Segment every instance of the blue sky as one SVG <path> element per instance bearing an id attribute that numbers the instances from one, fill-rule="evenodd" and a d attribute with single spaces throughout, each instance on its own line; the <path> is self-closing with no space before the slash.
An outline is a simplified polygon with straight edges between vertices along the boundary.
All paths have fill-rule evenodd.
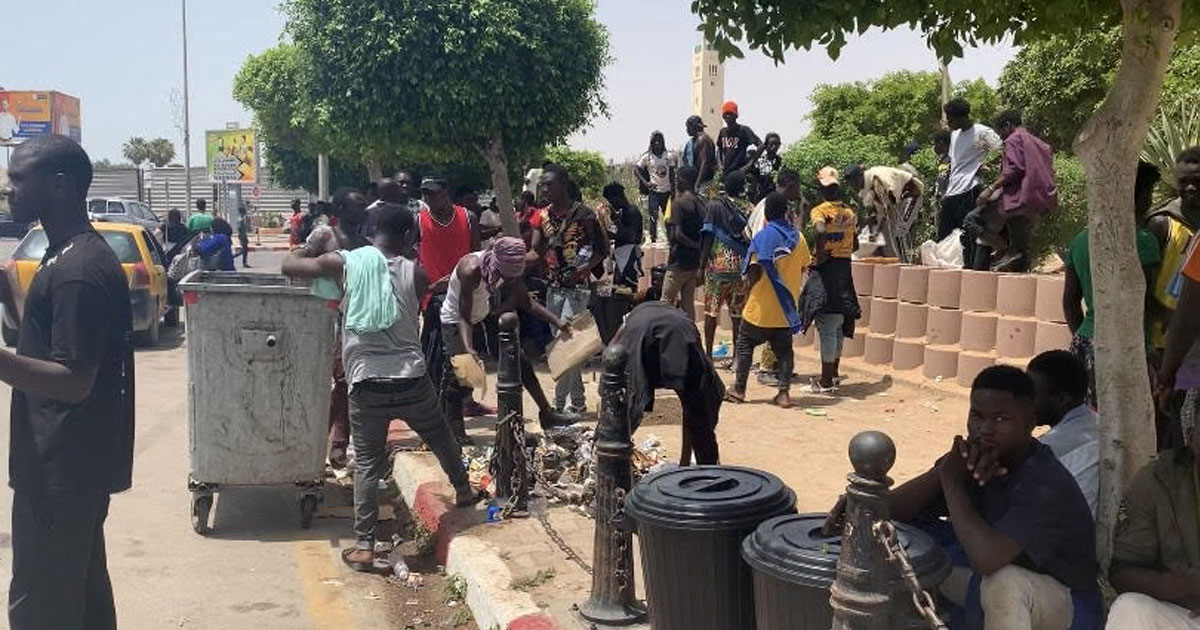
<path id="1" fill-rule="evenodd" d="M 16 29 L 10 21 L 0 27 L 5 57 L 0 66 L 0 86 L 13 90 L 32 89 L 58 90 L 81 98 L 83 144 L 94 159 L 120 159 L 121 144 L 131 136 L 166 137 L 174 141 L 182 162 L 182 134 L 176 129 L 171 94 L 182 91 L 179 1 L 173 0 L 41 0 L 18 3 Z M 570 140 L 574 146 L 601 151 L 607 157 L 618 160 L 644 152 L 650 130 L 662 128 L 671 147 L 683 142 L 683 121 L 689 113 L 691 52 L 698 39 L 688 0 L 599 0 L 598 17 L 609 29 L 613 63 L 606 71 L 606 95 L 612 118 L 597 120 Z M 915 32 L 871 32 L 849 43 L 836 63 L 821 50 L 790 54 L 780 67 L 755 52 L 726 64 L 726 94 L 739 102 L 743 120 L 761 134 L 774 129 L 789 143 L 804 133 L 809 94 L 817 84 L 869 79 L 896 69 L 936 69 L 935 58 Z M 250 123 L 252 117 L 231 96 L 231 79 L 246 57 L 278 43 L 283 23 L 275 0 L 190 0 L 189 5 L 189 68 L 193 165 L 202 163 L 203 130 L 224 128 L 226 122 Z M 982 77 L 993 82 L 1014 51 L 1010 45 L 970 50 L 950 67 L 954 80 Z"/>

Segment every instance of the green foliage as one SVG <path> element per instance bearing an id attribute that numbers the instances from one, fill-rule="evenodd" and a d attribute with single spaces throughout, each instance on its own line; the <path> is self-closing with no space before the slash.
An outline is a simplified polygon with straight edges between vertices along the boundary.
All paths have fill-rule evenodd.
<path id="1" fill-rule="evenodd" d="M 1171 176 L 1178 161 L 1178 155 L 1186 149 L 1200 145 L 1200 105 L 1192 98 L 1161 107 L 1158 116 L 1151 128 L 1144 145 L 1141 158 L 1155 165 L 1163 175 L 1160 187 L 1163 193 L 1172 198 L 1179 195 L 1175 178 Z"/>
<path id="2" fill-rule="evenodd" d="M 807 198 L 816 199 L 816 171 L 825 166 L 833 166 L 841 171 L 850 163 L 860 163 L 870 166 L 882 164 L 892 164 L 897 162 L 888 151 L 884 139 L 878 136 L 866 135 L 844 129 L 826 134 L 814 132 L 788 147 L 782 152 L 783 164 L 799 173 L 802 187 Z"/>
<path id="3" fill-rule="evenodd" d="M 1069 150 L 1080 129 L 1106 96 L 1121 55 L 1121 37 L 1118 28 L 1057 36 L 1025 46 L 1005 68 L 999 79 L 998 91 L 1004 106 L 1020 109 L 1027 127 L 1059 150 Z M 1176 46 L 1168 67 L 1161 96 L 1161 104 L 1173 103 L 1185 98 L 1200 99 L 1200 45 L 1181 45 Z"/>
<path id="4" fill-rule="evenodd" d="M 604 185 L 608 183 L 608 176 L 606 164 L 601 154 L 593 151 L 579 150 L 564 146 L 555 146 L 547 148 L 544 154 L 544 161 L 552 162 L 565 167 L 573 179 L 580 187 L 584 195 L 588 197 L 598 197 Z"/>
<path id="5" fill-rule="evenodd" d="M 164 138 L 159 138 L 148 141 L 140 137 L 133 137 L 124 143 L 122 150 L 124 157 L 136 165 L 147 161 L 158 167 L 166 166 L 175 156 L 175 149 L 172 143 Z"/>
<path id="6" fill-rule="evenodd" d="M 811 95 L 813 132 L 817 135 L 840 135 L 847 130 L 881 138 L 882 148 L 891 157 L 880 164 L 900 163 L 901 150 L 907 143 L 915 141 L 925 146 L 930 142 L 935 131 L 940 128 L 941 112 L 941 80 L 938 72 L 896 71 L 872 81 L 817 86 Z M 993 89 L 981 80 L 960 82 L 953 89 L 953 96 L 966 98 L 972 105 L 974 118 L 988 122 L 996 114 L 998 99 Z"/>

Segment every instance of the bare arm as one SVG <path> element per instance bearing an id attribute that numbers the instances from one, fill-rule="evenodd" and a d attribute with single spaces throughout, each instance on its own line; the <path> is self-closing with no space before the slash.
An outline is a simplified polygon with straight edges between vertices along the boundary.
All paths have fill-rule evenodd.
<path id="1" fill-rule="evenodd" d="M 891 492 L 889 500 L 890 511 L 892 519 L 901 522 L 911 522 L 919 516 L 924 509 L 936 500 L 942 489 L 937 467 L 936 466 L 928 471 L 902 484 Z"/>
<path id="2" fill-rule="evenodd" d="M 315 258 L 307 257 L 294 252 L 284 259 L 281 270 L 283 274 L 291 278 L 303 278 L 307 279 L 325 277 L 340 281 L 342 277 L 344 264 L 341 256 L 335 253 L 325 254 Z"/>
<path id="3" fill-rule="evenodd" d="M 1067 325 L 1073 334 L 1080 328 L 1084 318 L 1084 314 L 1081 303 L 1083 298 L 1082 290 L 1078 276 L 1073 266 L 1067 265 L 1062 300 L 1062 306 Z"/>
<path id="4" fill-rule="evenodd" d="M 938 471 L 950 521 L 955 533 L 967 556 L 973 571 L 982 576 L 988 576 L 1014 561 L 1021 553 L 1021 547 L 1008 536 L 993 529 L 982 517 L 971 501 L 967 489 L 971 479 L 965 458 L 958 452 L 963 446 L 962 437 L 955 437 L 955 448 L 942 459 L 938 467 Z"/>
<path id="5" fill-rule="evenodd" d="M 98 370 L 98 364 L 84 365 L 70 365 L 22 356 L 5 350 L 0 352 L 0 380 L 8 384 L 14 389 L 19 390 L 31 395 L 73 404 L 81 402 L 89 396 L 93 388 Z"/>
<path id="6" fill-rule="evenodd" d="M 458 264 L 455 271 L 460 278 L 458 327 L 464 348 L 467 353 L 474 355 L 473 342 L 473 327 L 469 317 L 473 310 L 474 292 L 482 280 L 482 271 L 476 258 L 472 256 L 462 258 Z"/>
<path id="7" fill-rule="evenodd" d="M 1196 577 L 1176 572 L 1129 566 L 1121 566 L 1114 569 L 1110 578 L 1112 586 L 1119 592 L 1134 592 L 1148 595 L 1158 600 L 1172 603 L 1190 609 L 1194 615 L 1200 607 L 1200 581 Z"/>
<path id="8" fill-rule="evenodd" d="M 420 298 L 426 295 L 430 286 L 430 279 L 428 274 L 421 266 L 416 266 L 414 269 L 414 288 L 416 295 Z"/>

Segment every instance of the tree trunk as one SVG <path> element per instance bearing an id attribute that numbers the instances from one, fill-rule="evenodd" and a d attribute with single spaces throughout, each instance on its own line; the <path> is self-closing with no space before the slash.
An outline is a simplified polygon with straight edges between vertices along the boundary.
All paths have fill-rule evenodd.
<path id="1" fill-rule="evenodd" d="M 484 145 L 476 147 L 489 165 L 491 172 L 493 188 L 500 217 L 503 234 L 509 236 L 520 237 L 520 231 L 514 211 L 511 186 L 508 174 L 508 164 L 502 138 L 498 134 L 492 138 L 486 140 Z"/>
<path id="2" fill-rule="evenodd" d="M 365 164 L 370 182 L 377 183 L 383 179 L 382 167 L 380 161 L 374 157 L 370 157 L 365 160 Z"/>
<path id="3" fill-rule="evenodd" d="M 1146 368 L 1143 321 L 1145 279 L 1136 252 L 1133 198 L 1136 165 L 1156 106 L 1180 19 L 1182 0 L 1122 0 L 1123 18 L 1122 58 L 1115 79 L 1104 102 L 1083 128 L 1073 147 L 1085 167 L 1093 298 L 1096 311 L 1095 351 L 1096 385 L 1100 418 L 1100 490 L 1097 519 L 1097 553 L 1104 569 L 1111 555 L 1112 531 L 1124 487 L 1135 473 L 1155 451 L 1154 407 Z"/>

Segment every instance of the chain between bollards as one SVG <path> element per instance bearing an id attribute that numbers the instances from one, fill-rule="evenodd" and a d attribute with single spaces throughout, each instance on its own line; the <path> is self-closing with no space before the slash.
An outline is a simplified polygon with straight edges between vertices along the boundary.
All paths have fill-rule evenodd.
<path id="1" fill-rule="evenodd" d="M 508 518 L 515 512 L 527 512 L 530 481 L 525 443 L 523 408 L 523 393 L 520 377 L 520 350 L 519 321 L 516 313 L 508 312 L 499 317 L 499 357 L 497 383 L 497 414 L 499 419 L 493 455 L 489 468 L 496 481 L 496 498 L 505 502 L 501 517 Z"/>

